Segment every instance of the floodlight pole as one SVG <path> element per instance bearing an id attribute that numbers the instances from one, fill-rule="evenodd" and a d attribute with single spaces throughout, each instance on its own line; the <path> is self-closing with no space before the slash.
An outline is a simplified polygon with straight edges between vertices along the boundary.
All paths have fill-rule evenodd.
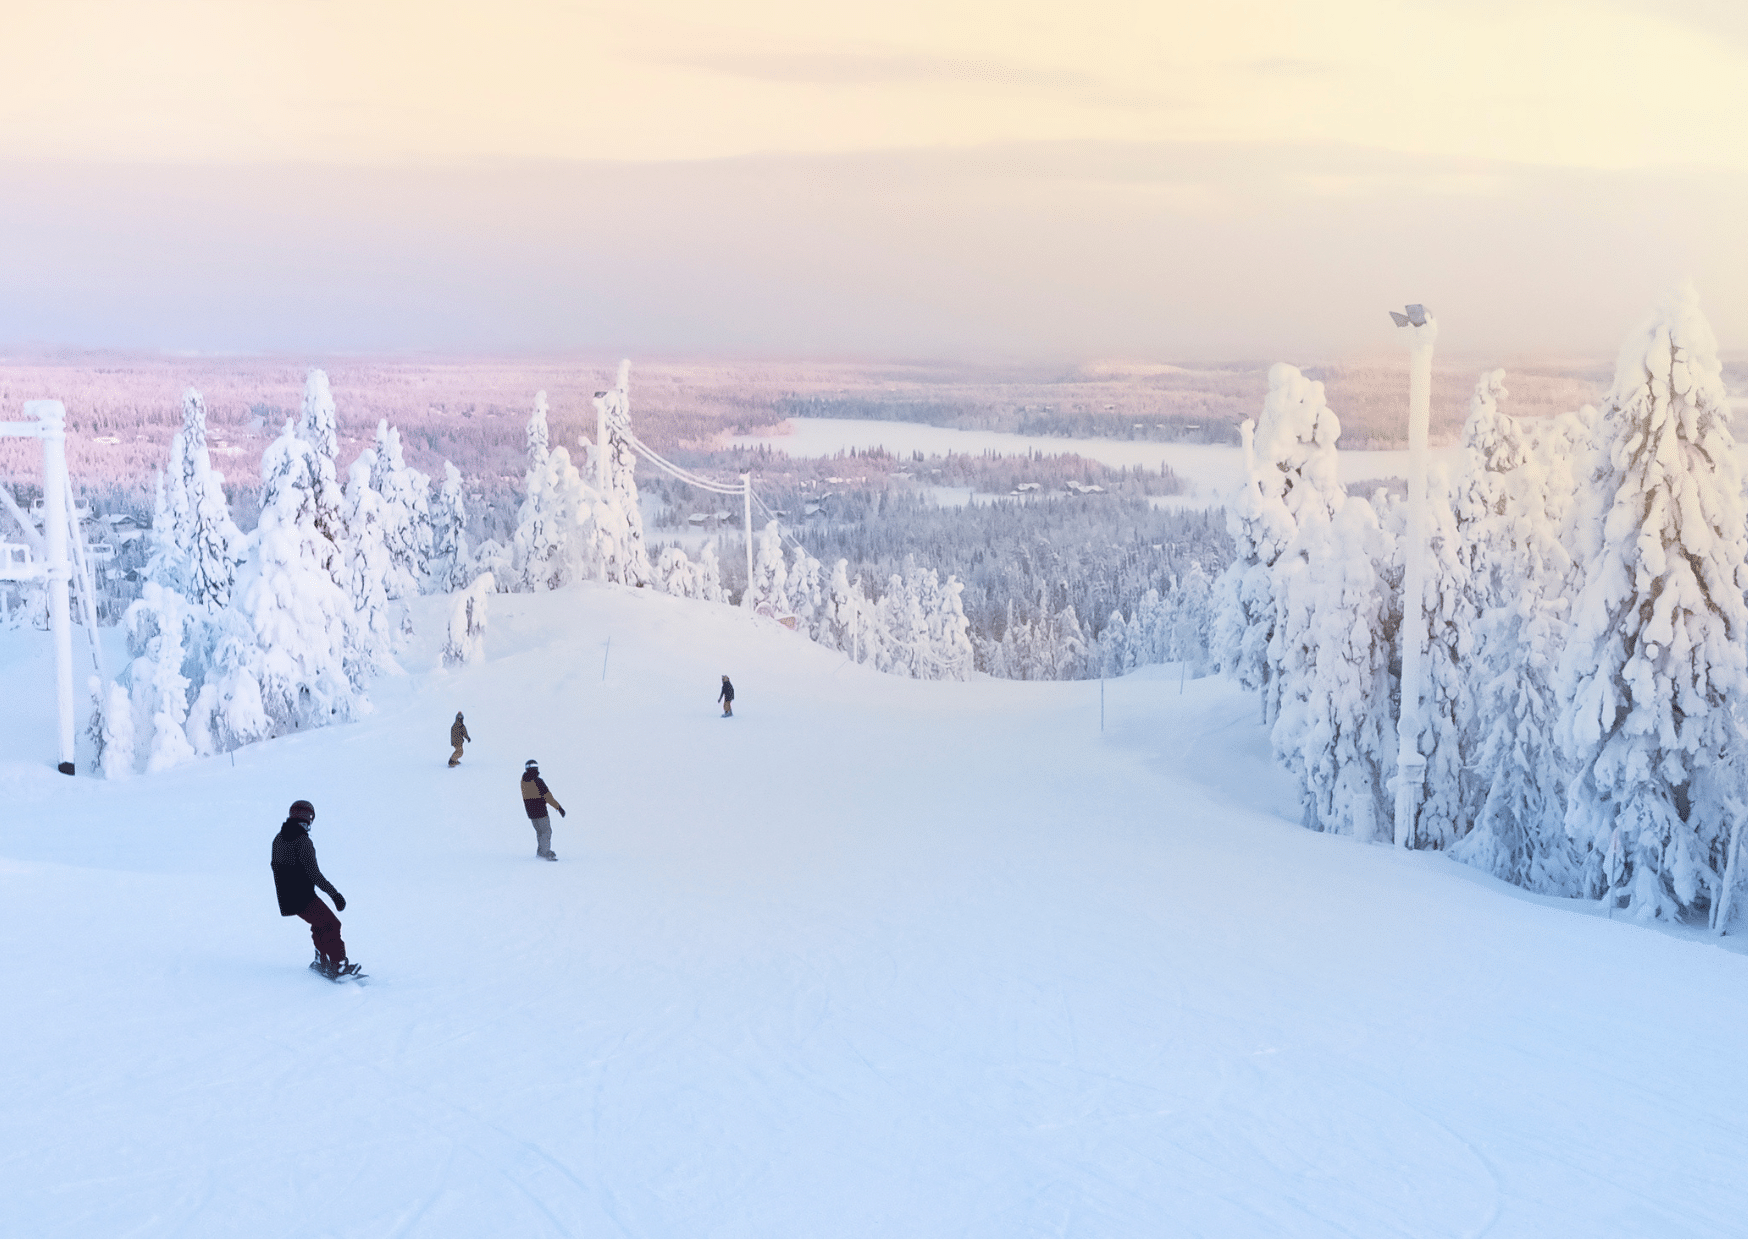
<path id="1" fill-rule="evenodd" d="M 746 549 L 747 577 L 747 584 L 742 606 L 753 607 L 754 563 L 752 533 L 751 492 L 750 473 L 741 475 L 743 490 L 744 514 L 744 529 Z"/>
<path id="2" fill-rule="evenodd" d="M 1407 541 L 1404 548 L 1405 573 L 1402 630 L 1402 671 L 1398 726 L 1399 746 L 1394 825 L 1394 845 L 1404 849 L 1410 845 L 1425 778 L 1426 758 L 1418 749 L 1423 723 L 1422 704 L 1425 656 L 1428 634 L 1423 607 L 1429 546 L 1427 514 L 1427 467 L 1430 409 L 1431 363 L 1437 332 L 1437 322 L 1417 305 L 1407 307 L 1407 315 L 1391 314 L 1398 325 L 1409 328 L 1410 370 L 1409 407 L 1409 503 Z"/>
<path id="3" fill-rule="evenodd" d="M 62 402 L 51 400 L 26 401 L 23 410 L 28 422 L 0 423 L 0 435 L 38 438 L 43 444 L 44 533 L 49 617 L 56 662 L 59 772 L 74 775 L 75 733 L 69 587 L 70 580 L 68 499 L 70 492 L 65 449 L 65 411 Z"/>

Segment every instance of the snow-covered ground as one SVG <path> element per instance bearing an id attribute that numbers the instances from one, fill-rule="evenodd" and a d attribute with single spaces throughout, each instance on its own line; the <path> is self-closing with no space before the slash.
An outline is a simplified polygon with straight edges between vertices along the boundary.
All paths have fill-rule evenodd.
<path id="1" fill-rule="evenodd" d="M 0 633 L 9 709 L 0 723 L 1 1228 L 4 1235 L 1093 1234 L 1740 1234 L 1747 1226 L 1748 960 L 1717 941 L 1612 922 L 1561 901 L 1524 896 L 1434 854 L 1409 855 L 1303 830 L 1246 695 L 1160 667 L 1108 684 L 1102 734 L 1098 683 L 922 683 L 882 676 L 734 610 L 604 586 L 495 599 L 488 663 L 454 674 L 435 669 L 423 639 L 363 723 L 295 736 L 124 784 L 53 774 L 42 634 Z M 295 797 L 314 800 L 321 864 L 348 898 L 344 934 L 370 985 L 331 985 L 310 974 L 304 923 L 278 917 L 267 860 L 270 838 Z M 558 865 L 540 863 L 514 785 L 532 756 L 571 815 L 554 823 Z M 445 770 L 447 724 L 461 708 L 477 740 L 460 769 Z M 723 671 L 741 692 L 732 722 L 711 705 Z"/>
<path id="2" fill-rule="evenodd" d="M 727 441 L 737 447 L 769 446 L 797 458 L 825 457 L 844 451 L 883 448 L 895 454 L 923 453 L 929 455 L 998 453 L 1003 455 L 1074 454 L 1115 467 L 1157 469 L 1165 463 L 1185 482 L 1187 499 L 1197 502 L 1223 502 L 1242 477 L 1242 456 L 1237 446 L 1023 435 L 992 431 L 968 431 L 908 422 L 793 417 L 786 421 L 792 432 L 778 437 L 738 436 Z M 1341 450 L 1340 475 L 1347 483 L 1406 476 L 1406 450 Z M 1454 464 L 1460 457 L 1454 448 L 1435 450 L 1434 458 Z"/>

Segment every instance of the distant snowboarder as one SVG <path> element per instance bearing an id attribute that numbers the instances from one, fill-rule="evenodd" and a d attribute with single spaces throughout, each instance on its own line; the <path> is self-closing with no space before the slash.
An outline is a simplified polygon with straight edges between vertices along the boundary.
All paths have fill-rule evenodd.
<path id="1" fill-rule="evenodd" d="M 526 812 L 537 835 L 537 856 L 550 861 L 559 859 L 550 847 L 551 827 L 546 807 L 550 804 L 563 818 L 567 813 L 553 795 L 541 777 L 536 760 L 531 759 L 526 763 L 520 784 L 520 792 Z"/>
<path id="2" fill-rule="evenodd" d="M 448 766 L 452 768 L 458 765 L 462 759 L 464 743 L 471 742 L 471 737 L 465 725 L 462 712 L 458 711 L 453 722 L 450 733 L 450 740 L 453 747 L 453 752 L 448 762 Z"/>
<path id="3" fill-rule="evenodd" d="M 735 694 L 734 688 L 728 674 L 723 674 L 722 683 L 717 701 L 723 705 L 722 717 L 732 717 L 732 706 Z"/>
<path id="4" fill-rule="evenodd" d="M 297 916 L 309 923 L 317 958 L 309 967 L 332 980 L 358 975 L 359 966 L 348 962 L 339 919 L 315 893 L 317 887 L 329 894 L 340 912 L 346 908 L 346 900 L 321 873 L 309 832 L 315 816 L 314 806 L 305 799 L 292 803 L 288 816 L 272 843 L 271 862 L 281 916 Z"/>

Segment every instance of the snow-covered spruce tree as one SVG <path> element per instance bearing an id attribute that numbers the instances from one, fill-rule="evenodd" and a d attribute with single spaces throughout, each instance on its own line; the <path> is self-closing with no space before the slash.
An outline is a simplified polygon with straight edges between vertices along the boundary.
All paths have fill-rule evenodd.
<path id="1" fill-rule="evenodd" d="M 1483 793 L 1469 768 L 1474 749 L 1475 711 L 1472 689 L 1472 644 L 1480 613 L 1471 592 L 1445 470 L 1434 469 L 1426 495 L 1428 543 L 1421 622 L 1427 637 L 1420 736 L 1416 748 L 1426 757 L 1425 790 L 1407 846 L 1443 850 L 1467 833 Z"/>
<path id="2" fill-rule="evenodd" d="M 629 360 L 621 360 L 615 388 L 594 396 L 593 405 L 604 418 L 608 441 L 595 449 L 606 453 L 606 488 L 596 515 L 598 545 L 606 580 L 634 586 L 647 585 L 652 574 L 644 539 L 643 525 L 635 478 L 636 457 L 630 446 Z"/>
<path id="3" fill-rule="evenodd" d="M 696 566 L 695 597 L 707 602 L 722 603 L 728 601 L 722 585 L 720 565 L 714 542 L 706 542 L 701 550 L 699 560 Z"/>
<path id="4" fill-rule="evenodd" d="M 209 615 L 229 605 L 237 572 L 246 552 L 246 538 L 231 519 L 222 474 L 212 468 L 206 437 L 206 412 L 200 392 L 190 387 L 183 396 L 184 425 L 172 450 L 172 471 L 180 471 L 177 520 L 173 535 L 181 549 L 176 577 L 166 581 L 195 607 Z"/>
<path id="5" fill-rule="evenodd" d="M 1306 826 L 1370 841 L 1390 839 L 1391 797 L 1386 784 L 1393 770 L 1396 739 L 1392 703 L 1389 637 L 1384 627 L 1386 600 L 1378 567 L 1390 554 L 1385 534 L 1366 500 L 1349 499 L 1331 519 L 1320 505 L 1308 506 L 1294 543 L 1315 553 L 1282 557 L 1280 647 L 1290 659 L 1283 671 L 1284 692 L 1271 738 L 1276 755 L 1301 783 Z"/>
<path id="6" fill-rule="evenodd" d="M 695 570 L 683 548 L 671 545 L 663 548 L 658 559 L 654 577 L 654 585 L 664 592 L 675 596 L 688 598 L 696 596 Z"/>
<path id="7" fill-rule="evenodd" d="M 183 730 L 188 714 L 189 679 L 182 674 L 187 636 L 192 620 L 186 600 L 173 590 L 148 580 L 140 597 L 130 605 L 123 619 L 132 660 L 125 673 L 130 684 L 134 735 L 150 734 L 145 768 L 149 774 L 168 769 L 192 759 L 196 755 Z"/>
<path id="8" fill-rule="evenodd" d="M 796 629 L 817 641 L 818 620 L 823 609 L 823 600 L 820 587 L 820 562 L 798 545 L 794 551 L 785 586 L 785 591 L 790 611 L 796 618 Z"/>
<path id="9" fill-rule="evenodd" d="M 104 706 L 101 717 L 102 735 L 99 762 L 105 778 L 112 780 L 126 779 L 134 773 L 135 751 L 132 704 L 127 688 L 116 682 L 110 682 L 104 689 Z"/>
<path id="10" fill-rule="evenodd" d="M 325 540 L 313 549 L 326 557 L 322 565 L 336 585 L 344 587 L 344 548 L 347 541 L 343 517 L 344 499 L 337 472 L 338 437 L 336 408 L 325 372 L 314 368 L 308 372 L 301 413 L 296 432 L 298 438 L 310 448 L 309 493 L 314 525 Z"/>
<path id="11" fill-rule="evenodd" d="M 262 700 L 255 670 L 260 656 L 250 620 L 239 604 L 219 614 L 206 629 L 210 646 L 202 684 L 190 713 L 187 736 L 197 753 L 206 756 L 235 749 L 274 734 Z"/>
<path id="12" fill-rule="evenodd" d="M 482 574 L 465 590 L 458 595 L 451 613 L 441 654 L 444 665 L 452 667 L 478 663 L 484 661 L 484 641 L 487 625 L 488 598 L 496 587 L 490 574 Z"/>
<path id="13" fill-rule="evenodd" d="M 1569 641 L 1560 664 L 1560 739 L 1572 764 L 1565 824 L 1582 854 L 1582 889 L 1643 919 L 1664 918 L 1719 901 L 1733 824 L 1739 820 L 1743 725 L 1738 709 L 1748 698 L 1748 608 L 1743 607 L 1748 565 L 1741 478 L 1714 337 L 1690 287 L 1663 305 L 1627 340 L 1599 420 L 1597 456 L 1578 530 L 1586 560 Z"/>
<path id="14" fill-rule="evenodd" d="M 376 475 L 374 452 L 367 448 L 350 466 L 345 494 L 345 523 L 350 536 L 346 559 L 346 586 L 352 614 L 347 637 L 345 664 L 353 684 L 361 688 L 380 672 L 398 670 L 393 650 L 403 628 L 399 618 L 406 604 L 392 600 L 389 589 L 397 571 L 385 540 L 384 502 L 372 484 Z"/>
<path id="15" fill-rule="evenodd" d="M 537 394 L 528 429 L 530 460 L 518 523 L 510 548 L 513 578 L 519 590 L 546 590 L 594 578 L 600 571 L 598 519 L 603 508 L 595 491 L 583 479 L 563 446 L 548 449 L 547 405 L 544 391 Z M 484 566 L 483 553 L 475 561 Z"/>
<path id="16" fill-rule="evenodd" d="M 975 666 L 975 649 L 970 638 L 970 623 L 964 611 L 962 597 L 965 585 L 955 576 L 950 576 L 941 589 L 936 658 L 939 674 L 944 678 L 968 680 Z"/>
<path id="17" fill-rule="evenodd" d="M 433 539 L 429 494 L 430 478 L 405 464 L 399 433 L 382 418 L 377 427 L 369 484 L 379 497 L 381 506 L 381 537 L 390 557 L 390 570 L 385 583 L 389 599 L 400 601 L 424 592 L 429 581 Z M 409 613 L 404 608 L 400 619 L 405 626 Z"/>
<path id="18" fill-rule="evenodd" d="M 1259 421 L 1240 428 L 1247 476 L 1227 508 L 1228 527 L 1235 544 L 1235 557 L 1218 582 L 1213 644 L 1222 669 L 1246 687 L 1263 690 L 1265 721 L 1275 717 L 1279 694 L 1274 685 L 1270 642 L 1277 624 L 1275 565 L 1312 507 L 1331 517 L 1346 494 L 1339 483 L 1335 446 L 1341 427 L 1326 402 L 1322 383 L 1306 379 L 1296 367 L 1277 363 L 1269 369 L 1269 388 Z"/>
<path id="19" fill-rule="evenodd" d="M 1518 885 L 1554 895 L 1572 895 L 1575 876 L 1573 849 L 1564 829 L 1564 762 L 1553 741 L 1556 704 L 1552 682 L 1565 626 L 1563 588 L 1571 568 L 1549 508 L 1548 478 L 1515 419 L 1500 411 L 1504 371 L 1493 371 L 1480 377 L 1463 433 L 1464 467 L 1455 495 L 1463 562 L 1479 614 L 1470 671 L 1475 707 L 1473 774 L 1483 796 L 1469 832 L 1450 849 L 1453 857 Z"/>
<path id="20" fill-rule="evenodd" d="M 444 478 L 430 508 L 431 552 L 429 563 L 428 589 L 436 593 L 447 593 L 466 587 L 469 567 L 469 551 L 466 531 L 467 515 L 462 476 L 452 462 L 444 462 Z"/>
<path id="21" fill-rule="evenodd" d="M 760 615 L 775 616 L 790 614 L 787 590 L 788 571 L 783 553 L 779 523 L 773 519 L 760 531 L 756 548 L 752 583 L 748 593 L 747 605 Z"/>
<path id="22" fill-rule="evenodd" d="M 327 567 L 343 558 L 319 523 L 318 493 L 324 485 L 322 461 L 290 424 L 263 455 L 262 508 L 250 555 L 239 578 L 234 609 L 247 630 L 231 634 L 238 646 L 215 655 L 215 667 L 226 682 L 223 727 L 247 736 L 257 699 L 270 735 L 349 720 L 370 710 L 346 672 L 347 635 L 353 609 Z M 244 675 L 254 682 L 248 688 L 236 682 Z"/>
<path id="23" fill-rule="evenodd" d="M 1095 650 L 1101 676 L 1114 678 L 1122 675 L 1129 670 L 1130 649 L 1128 623 L 1120 610 L 1113 610 L 1104 628 L 1095 640 Z"/>
<path id="24" fill-rule="evenodd" d="M 1192 561 L 1188 569 L 1174 584 L 1170 604 L 1162 618 L 1170 625 L 1160 657 L 1150 660 L 1134 659 L 1135 664 L 1145 661 L 1188 663 L 1188 672 L 1195 676 L 1204 675 L 1208 661 L 1214 584 L 1198 561 Z"/>

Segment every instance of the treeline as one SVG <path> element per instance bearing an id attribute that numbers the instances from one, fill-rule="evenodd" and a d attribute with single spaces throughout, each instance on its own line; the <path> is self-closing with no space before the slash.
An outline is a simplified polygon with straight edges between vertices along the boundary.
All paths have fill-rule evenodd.
<path id="1" fill-rule="evenodd" d="M 877 598 L 883 582 L 904 574 L 907 559 L 959 580 L 980 670 L 1026 678 L 1077 678 L 1105 671 L 1105 651 L 1098 646 L 1116 614 L 1129 623 L 1142 614 L 1149 591 L 1166 600 L 1190 582 L 1216 577 L 1232 558 L 1232 543 L 1220 511 L 1153 507 L 1144 499 L 1115 496 L 1061 497 L 945 508 L 912 491 L 888 491 L 869 497 L 867 510 L 851 519 L 795 528 L 811 554 L 824 563 L 848 560 L 850 574 L 868 583 Z M 1029 626 L 1033 648 L 1024 667 L 1002 666 L 993 653 L 1017 624 Z"/>

